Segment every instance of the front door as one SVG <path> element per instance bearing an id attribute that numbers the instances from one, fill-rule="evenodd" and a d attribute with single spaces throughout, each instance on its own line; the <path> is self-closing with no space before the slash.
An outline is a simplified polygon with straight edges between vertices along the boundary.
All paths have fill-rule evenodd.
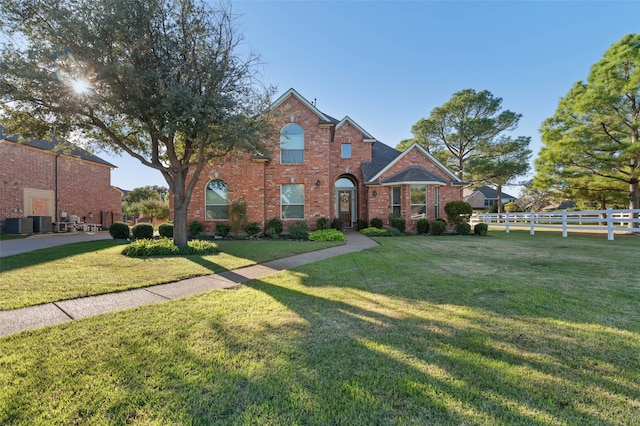
<path id="1" fill-rule="evenodd" d="M 338 214 L 339 218 L 343 221 L 345 227 L 352 227 L 353 209 L 353 190 L 338 190 Z"/>

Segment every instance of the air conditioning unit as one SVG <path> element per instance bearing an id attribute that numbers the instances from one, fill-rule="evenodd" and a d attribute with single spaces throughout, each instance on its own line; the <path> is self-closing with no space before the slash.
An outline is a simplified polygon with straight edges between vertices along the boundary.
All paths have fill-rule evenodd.
<path id="1" fill-rule="evenodd" d="M 8 234 L 29 234 L 33 233 L 33 218 L 6 218 L 5 223 L 5 232 Z"/>

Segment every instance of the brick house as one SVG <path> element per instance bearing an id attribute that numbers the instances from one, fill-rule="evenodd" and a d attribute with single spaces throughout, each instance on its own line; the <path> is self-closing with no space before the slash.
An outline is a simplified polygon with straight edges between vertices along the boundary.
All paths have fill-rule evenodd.
<path id="1" fill-rule="evenodd" d="M 187 221 L 197 220 L 203 223 L 206 231 L 213 232 L 217 223 L 230 221 L 229 208 L 234 202 L 242 201 L 247 205 L 248 220 L 264 226 L 272 218 L 282 219 L 285 228 L 296 221 L 306 221 L 314 230 L 316 220 L 321 217 L 343 219 L 346 228 L 356 227 L 358 219 L 370 220 L 377 217 L 387 224 L 390 213 L 395 212 L 406 218 L 407 229 L 416 229 L 417 219 L 445 217 L 444 206 L 447 202 L 460 199 L 461 180 L 416 143 L 402 153 L 378 141 L 348 116 L 339 120 L 323 113 L 294 90 L 290 89 L 271 105 L 277 117 L 276 128 L 281 132 L 275 141 L 271 141 L 272 151 L 269 155 L 237 154 L 222 161 L 208 165 L 202 172 L 192 194 Z"/>
<path id="2" fill-rule="evenodd" d="M 465 188 L 463 195 L 463 201 L 469 203 L 474 210 L 481 211 L 489 210 L 494 206 L 498 205 L 498 191 L 488 186 L 482 186 L 477 188 Z M 501 195 L 503 205 L 516 200 L 516 198 L 504 192 Z"/>
<path id="3" fill-rule="evenodd" d="M 107 227 L 114 221 L 121 220 L 121 192 L 110 185 L 111 171 L 115 166 L 86 151 L 66 142 L 31 140 L 18 143 L 18 139 L 4 134 L 0 127 L 0 220 L 4 229 L 5 219 L 32 216 L 50 216 L 53 222 L 61 221 L 61 212 L 65 212 L 67 216 L 75 215 L 89 223 L 100 224 Z"/>

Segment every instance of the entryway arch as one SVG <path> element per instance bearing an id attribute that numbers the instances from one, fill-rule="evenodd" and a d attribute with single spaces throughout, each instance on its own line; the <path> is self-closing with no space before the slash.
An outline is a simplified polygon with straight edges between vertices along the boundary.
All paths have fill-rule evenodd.
<path id="1" fill-rule="evenodd" d="M 342 175 L 335 181 L 335 217 L 343 221 L 345 228 L 352 228 L 357 220 L 357 182 L 353 176 L 347 175 Z"/>

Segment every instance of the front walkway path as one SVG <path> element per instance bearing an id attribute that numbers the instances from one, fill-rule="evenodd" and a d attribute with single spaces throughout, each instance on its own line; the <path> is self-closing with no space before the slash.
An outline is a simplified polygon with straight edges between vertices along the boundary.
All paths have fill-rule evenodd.
<path id="1" fill-rule="evenodd" d="M 175 300 L 215 289 L 229 288 L 249 280 L 264 277 L 283 270 L 347 253 L 358 252 L 377 245 L 373 240 L 357 232 L 346 232 L 347 244 L 298 255 L 212 275 L 197 277 L 175 282 L 120 292 L 61 301 L 40 305 L 5 311 L 0 311 L 0 337 L 26 330 L 57 324 L 110 312 L 171 300 Z"/>

